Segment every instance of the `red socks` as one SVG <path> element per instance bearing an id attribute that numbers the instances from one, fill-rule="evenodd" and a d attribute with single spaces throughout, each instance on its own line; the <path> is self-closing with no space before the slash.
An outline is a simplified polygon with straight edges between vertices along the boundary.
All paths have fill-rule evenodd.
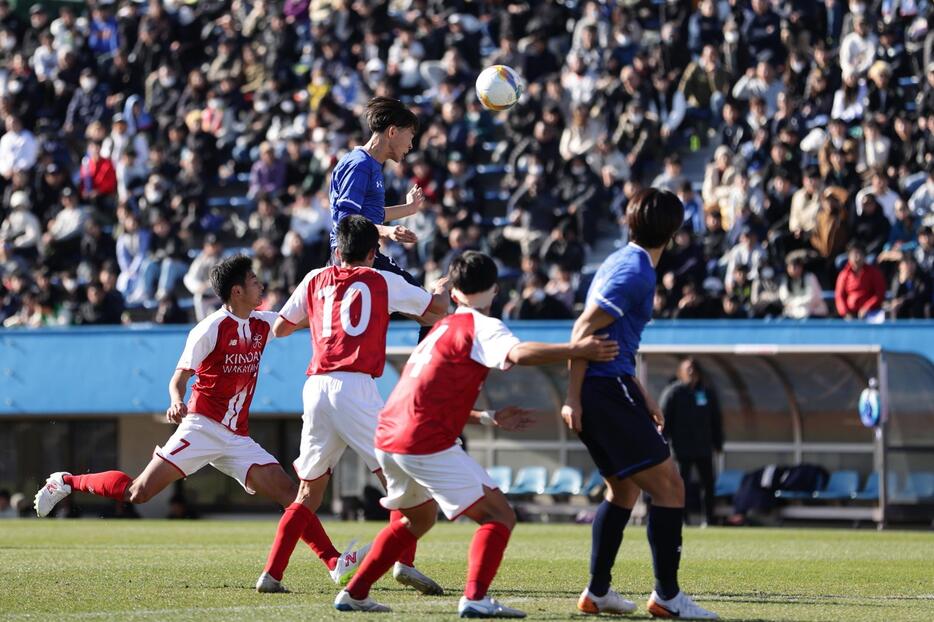
<path id="1" fill-rule="evenodd" d="M 494 578 L 502 560 L 511 532 L 506 525 L 496 522 L 482 524 L 477 530 L 472 540 L 469 554 L 467 580 L 464 594 L 467 599 L 474 600 L 482 599 L 486 594 L 491 583 Z"/>
<path id="2" fill-rule="evenodd" d="M 327 566 L 329 570 L 333 570 L 341 554 L 333 545 L 316 514 L 312 512 L 301 538 Z"/>
<path id="3" fill-rule="evenodd" d="M 407 566 L 414 567 L 417 543 L 413 543 L 411 546 L 402 551 L 398 559 L 399 562 Z M 390 523 L 398 522 L 404 518 L 404 514 L 398 510 L 394 510 L 390 512 Z"/>
<path id="4" fill-rule="evenodd" d="M 120 471 L 107 471 L 99 473 L 93 473 L 82 475 L 64 475 L 62 479 L 66 485 L 71 486 L 73 491 L 80 491 L 117 500 L 123 502 L 126 489 L 133 481 L 131 477 Z"/>
<path id="5" fill-rule="evenodd" d="M 276 536 L 268 557 L 265 569 L 267 573 L 277 580 L 281 580 L 295 546 L 311 521 L 317 518 L 310 510 L 300 503 L 293 503 L 286 508 L 278 526 Z"/>
<path id="6" fill-rule="evenodd" d="M 401 553 L 408 548 L 414 548 L 417 540 L 403 522 L 395 521 L 380 531 L 374 540 L 366 557 L 358 570 L 346 588 L 351 597 L 357 600 L 367 598 L 371 585 L 387 572 L 400 557 Z"/>

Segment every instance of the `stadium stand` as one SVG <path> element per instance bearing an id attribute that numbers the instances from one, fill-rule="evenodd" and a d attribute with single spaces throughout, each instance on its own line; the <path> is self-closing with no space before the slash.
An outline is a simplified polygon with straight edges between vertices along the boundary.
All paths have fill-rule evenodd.
<path id="1" fill-rule="evenodd" d="M 934 261 L 934 86 L 929 3 L 698 2 L 575 3 L 538 0 L 520 3 L 318 2 L 209 1 L 194 3 L 125 0 L 96 3 L 0 7 L 0 99 L 5 132 L 0 140 L 0 319 L 6 327 L 134 322 L 188 322 L 211 309 L 197 279 L 225 248 L 248 249 L 268 289 L 266 307 L 275 308 L 303 273 L 327 260 L 328 171 L 346 149 L 363 141 L 362 107 L 373 94 L 398 96 L 419 112 L 423 127 L 410 158 L 387 169 L 386 202 L 400 202 L 411 183 L 423 185 L 430 207 L 405 223 L 420 235 L 419 244 L 385 250 L 429 282 L 463 249 L 482 248 L 497 257 L 505 279 L 497 309 L 513 319 L 557 319 L 577 310 L 593 264 L 627 236 L 622 217 L 629 196 L 647 183 L 679 192 L 687 208 L 685 226 L 658 268 L 657 317 L 930 317 Z M 527 96 L 514 110 L 494 117 L 480 107 L 470 88 L 480 67 L 508 63 L 525 78 Z M 847 267 L 847 242 L 863 245 L 870 268 Z"/>

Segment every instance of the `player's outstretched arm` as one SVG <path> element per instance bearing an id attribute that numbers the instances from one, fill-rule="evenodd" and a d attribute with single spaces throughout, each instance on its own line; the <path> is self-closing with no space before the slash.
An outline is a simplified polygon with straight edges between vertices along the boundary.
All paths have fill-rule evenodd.
<path id="1" fill-rule="evenodd" d="M 299 323 L 293 323 L 280 316 L 276 320 L 273 327 L 273 333 L 276 338 L 281 338 L 286 337 L 301 329 L 308 328 L 309 325 L 307 316 Z"/>
<path id="2" fill-rule="evenodd" d="M 591 335 L 579 341 L 562 344 L 551 344 L 535 342 L 523 342 L 518 344 L 510 350 L 507 358 L 512 364 L 530 366 L 561 362 L 571 359 L 578 359 L 594 361 L 609 361 L 615 359 L 619 352 L 619 347 L 617 343 L 600 336 Z"/>
<path id="3" fill-rule="evenodd" d="M 416 185 L 411 188 L 407 194 L 405 204 L 385 207 L 385 221 L 388 222 L 412 215 L 420 211 L 426 204 L 424 193 L 420 186 Z"/>
<path id="4" fill-rule="evenodd" d="M 562 417 L 569 429 L 579 433 L 581 429 L 581 388 L 587 367 L 587 361 L 580 359 L 574 359 L 569 362 L 568 390 L 565 402 L 561 412 Z M 572 342 L 577 342 L 592 336 L 598 331 L 612 324 L 615 319 L 596 305 L 588 305 L 572 327 Z"/>
<path id="5" fill-rule="evenodd" d="M 531 410 L 513 406 L 509 406 L 499 410 L 494 413 L 491 411 L 471 411 L 471 416 L 467 423 L 490 426 L 509 431 L 522 431 L 532 426 L 536 421 Z"/>
<path id="6" fill-rule="evenodd" d="M 184 400 L 187 389 L 188 382 L 195 373 L 190 370 L 176 369 L 169 384 L 170 407 L 166 410 L 166 418 L 171 423 L 180 423 L 183 418 L 187 415 L 187 407 Z"/>

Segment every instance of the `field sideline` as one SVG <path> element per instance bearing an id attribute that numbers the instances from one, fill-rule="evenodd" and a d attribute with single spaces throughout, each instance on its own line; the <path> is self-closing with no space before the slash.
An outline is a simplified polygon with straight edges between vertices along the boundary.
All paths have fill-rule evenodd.
<path id="1" fill-rule="evenodd" d="M 284 581 L 294 592 L 286 595 L 259 595 L 251 588 L 262 567 L 276 524 L 275 518 L 257 521 L 2 521 L 0 530 L 0 620 L 76 619 L 87 620 L 297 620 L 370 619 L 363 614 L 338 614 L 330 605 L 337 590 L 311 552 L 300 542 Z M 715 529 L 686 529 L 681 584 L 702 604 L 718 612 L 724 619 L 802 621 L 934 621 L 934 535 L 929 532 L 888 532 L 812 529 Z M 505 602 L 526 610 L 532 620 L 580 620 L 573 605 L 586 580 L 590 534 L 588 526 L 519 524 L 491 593 Z M 440 524 L 421 545 L 418 566 L 440 582 L 449 594 L 436 598 L 421 597 L 384 578 L 375 588 L 372 596 L 394 608 L 393 615 L 374 615 L 379 620 L 456 619 L 456 605 L 464 579 L 467 546 L 473 530 L 472 524 Z M 629 527 L 618 563 L 613 587 L 637 601 L 641 611 L 626 619 L 647 619 L 644 604 L 652 585 L 650 556 L 643 528 Z M 350 537 L 371 539 L 381 524 L 329 522 L 325 524 L 340 549 Z"/>

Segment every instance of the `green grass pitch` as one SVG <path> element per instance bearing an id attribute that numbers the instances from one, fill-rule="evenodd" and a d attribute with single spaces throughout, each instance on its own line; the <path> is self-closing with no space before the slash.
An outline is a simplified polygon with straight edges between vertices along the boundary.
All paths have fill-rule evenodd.
<path id="1" fill-rule="evenodd" d="M 464 580 L 467 549 L 474 526 L 464 523 L 438 525 L 420 545 L 418 565 L 448 590 L 444 597 L 422 597 L 384 577 L 371 595 L 395 609 L 391 615 L 340 614 L 330 606 L 337 590 L 314 555 L 300 542 L 284 581 L 292 594 L 261 595 L 252 590 L 275 532 L 276 519 L 251 521 L 2 521 L 0 532 L 0 620 L 291 620 L 415 620 L 455 619 L 457 602 Z M 801 621 L 934 621 L 934 534 L 927 532 L 877 532 L 868 530 L 687 528 L 685 534 L 680 583 L 688 592 L 726 619 Z M 526 610 L 532 620 L 581 620 L 575 612 L 576 597 L 586 582 L 590 532 L 586 526 L 519 524 L 491 593 L 506 603 Z M 645 601 L 652 586 L 650 555 L 643 528 L 629 527 L 616 567 L 614 587 L 640 604 L 639 612 L 626 618 L 646 620 Z M 366 542 L 382 526 L 377 523 L 327 523 L 326 527 L 339 548 L 354 536 Z"/>

